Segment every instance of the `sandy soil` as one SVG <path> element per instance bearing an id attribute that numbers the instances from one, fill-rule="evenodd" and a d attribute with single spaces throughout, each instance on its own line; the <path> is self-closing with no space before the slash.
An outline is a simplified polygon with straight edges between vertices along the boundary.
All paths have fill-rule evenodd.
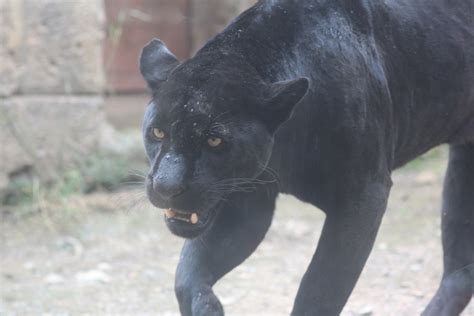
<path id="1" fill-rule="evenodd" d="M 177 315 L 177 305 L 173 291 L 173 277 L 182 240 L 171 235 L 165 228 L 160 211 L 149 207 L 141 194 L 133 190 L 114 194 L 96 194 L 73 199 L 60 214 L 38 214 L 18 220 L 11 216 L 4 216 L 1 224 L 0 315 L 50 314 L 57 315 L 99 314 L 154 315 Z M 443 161 L 434 161 L 421 168 L 408 168 L 394 174 L 394 185 L 387 213 L 375 247 L 359 282 L 342 315 L 418 315 L 436 289 L 441 272 L 441 256 L 439 218 L 440 193 L 444 166 Z M 279 198 L 277 214 L 272 227 L 265 240 L 251 258 L 224 278 L 215 288 L 225 307 L 227 315 L 288 315 L 300 280 L 315 248 L 324 217 L 321 212 L 288 196 Z M 472 303 L 463 315 L 474 315 L 474 307 Z"/>

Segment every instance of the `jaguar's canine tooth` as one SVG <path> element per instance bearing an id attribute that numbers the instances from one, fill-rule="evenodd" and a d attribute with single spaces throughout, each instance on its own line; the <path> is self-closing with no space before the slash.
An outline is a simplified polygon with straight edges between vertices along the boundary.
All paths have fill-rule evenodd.
<path id="1" fill-rule="evenodd" d="M 175 217 L 176 213 L 172 210 L 170 209 L 166 209 L 165 212 L 165 214 L 167 218 L 171 218 Z"/>
<path id="2" fill-rule="evenodd" d="M 191 218 L 190 216 L 190 220 L 192 224 L 196 224 L 198 221 L 198 215 L 196 213 L 192 213 Z"/>

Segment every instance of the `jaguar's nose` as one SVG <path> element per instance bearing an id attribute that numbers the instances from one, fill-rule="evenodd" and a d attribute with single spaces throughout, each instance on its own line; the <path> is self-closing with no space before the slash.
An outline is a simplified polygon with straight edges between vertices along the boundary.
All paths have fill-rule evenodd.
<path id="1" fill-rule="evenodd" d="M 167 176 L 163 175 L 158 175 L 153 178 L 153 190 L 157 193 L 162 197 L 166 199 L 169 199 L 180 194 L 184 191 L 184 186 L 182 182 Z"/>
<path id="2" fill-rule="evenodd" d="M 165 199 L 169 199 L 182 193 L 185 189 L 185 162 L 183 156 L 175 153 L 168 153 L 162 157 L 157 168 L 150 177 L 151 177 L 153 190 L 160 196 Z"/>

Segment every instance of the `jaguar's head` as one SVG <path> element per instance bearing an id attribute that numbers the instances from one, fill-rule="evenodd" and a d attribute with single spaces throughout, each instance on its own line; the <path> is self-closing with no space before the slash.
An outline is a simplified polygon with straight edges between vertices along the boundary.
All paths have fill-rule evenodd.
<path id="1" fill-rule="evenodd" d="M 152 92 L 152 98 L 146 110 L 143 126 L 143 135 L 146 151 L 151 167 L 146 180 L 146 189 L 149 200 L 157 207 L 165 209 L 165 220 L 172 233 L 188 238 L 196 237 L 212 224 L 217 212 L 218 204 L 231 192 L 250 179 L 255 179 L 264 169 L 271 155 L 274 134 L 280 125 L 290 118 L 294 107 L 305 94 L 308 88 L 308 80 L 304 78 L 270 84 L 263 82 L 254 69 L 234 56 L 219 54 L 199 54 L 181 64 L 160 40 L 154 39 L 143 49 L 140 59 L 140 70 Z"/>

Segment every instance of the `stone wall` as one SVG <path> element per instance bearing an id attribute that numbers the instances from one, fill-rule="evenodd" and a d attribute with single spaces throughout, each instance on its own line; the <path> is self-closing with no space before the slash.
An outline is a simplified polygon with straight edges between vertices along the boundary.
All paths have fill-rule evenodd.
<path id="1" fill-rule="evenodd" d="M 0 191 L 11 178 L 25 171 L 32 171 L 43 179 L 48 180 L 54 177 L 57 172 L 93 153 L 105 140 L 104 135 L 112 135 L 104 117 L 102 94 L 104 87 L 104 77 L 102 53 L 105 25 L 104 0 L 0 0 Z M 211 37 L 223 29 L 230 20 L 253 4 L 256 0 L 191 0 L 191 26 L 192 51 L 197 50 Z"/>
<path id="2" fill-rule="evenodd" d="M 0 177 L 0 189 L 6 184 L 10 177 L 24 170 L 33 170 L 43 178 L 49 178 L 59 169 L 86 156 L 98 148 L 102 133 L 107 127 L 103 113 L 101 95 L 104 85 L 104 77 L 102 61 L 102 43 L 104 35 L 104 12 L 102 0 L 0 0 Z"/>

